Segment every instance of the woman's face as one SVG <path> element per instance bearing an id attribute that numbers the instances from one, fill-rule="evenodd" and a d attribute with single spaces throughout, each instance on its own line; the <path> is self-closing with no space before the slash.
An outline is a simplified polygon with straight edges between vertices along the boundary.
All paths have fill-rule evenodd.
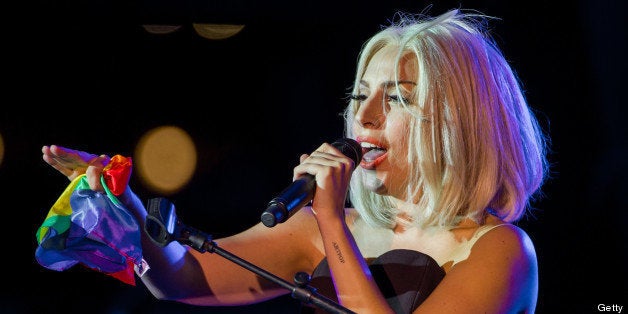
<path id="1" fill-rule="evenodd" d="M 367 66 L 361 80 L 358 95 L 353 95 L 359 102 L 353 126 L 353 132 L 363 148 L 364 155 L 360 165 L 363 169 L 365 174 L 363 182 L 367 188 L 376 193 L 384 195 L 390 195 L 397 198 L 405 198 L 409 165 L 407 159 L 408 124 L 412 117 L 403 107 L 401 103 L 402 98 L 408 103 L 414 103 L 413 97 L 415 88 L 417 84 L 417 66 L 416 57 L 410 53 L 405 54 L 399 63 L 399 90 L 397 90 L 395 72 L 397 47 L 385 47 L 375 54 Z"/>

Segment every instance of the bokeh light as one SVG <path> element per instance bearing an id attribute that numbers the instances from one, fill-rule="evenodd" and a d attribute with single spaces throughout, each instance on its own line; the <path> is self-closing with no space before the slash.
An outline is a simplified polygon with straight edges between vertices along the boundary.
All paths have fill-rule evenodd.
<path id="1" fill-rule="evenodd" d="M 219 40 L 229 38 L 235 35 L 241 31 L 244 27 L 244 25 L 226 24 L 212 24 L 194 23 L 193 27 L 197 33 L 199 35 L 207 39 L 214 40 Z"/>
<path id="2" fill-rule="evenodd" d="M 191 179 L 195 171 L 197 164 L 197 151 L 192 139 L 186 131 L 176 126 L 163 126 L 152 129 L 142 136 L 136 148 L 134 159 L 134 164 L 138 172 L 138 176 L 142 180 L 146 187 L 155 192 L 165 195 L 170 195 L 182 189 Z"/>

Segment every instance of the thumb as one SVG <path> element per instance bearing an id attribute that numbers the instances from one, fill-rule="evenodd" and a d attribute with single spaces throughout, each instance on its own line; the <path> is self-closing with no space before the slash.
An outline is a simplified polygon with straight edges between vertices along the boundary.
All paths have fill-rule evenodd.
<path id="1" fill-rule="evenodd" d="M 88 183 L 91 189 L 97 191 L 103 192 L 104 188 L 101 182 L 101 177 L 104 167 L 109 163 L 110 159 L 107 155 L 101 155 L 89 161 L 89 165 L 86 170 L 86 174 Z"/>

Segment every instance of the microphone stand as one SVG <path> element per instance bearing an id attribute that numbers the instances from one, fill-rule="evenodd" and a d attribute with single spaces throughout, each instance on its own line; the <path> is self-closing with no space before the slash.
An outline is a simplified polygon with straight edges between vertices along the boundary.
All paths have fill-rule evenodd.
<path id="1" fill-rule="evenodd" d="M 308 304 L 312 304 L 321 308 L 331 313 L 340 313 L 354 314 L 356 313 L 347 309 L 330 299 L 316 292 L 316 289 L 308 285 L 311 277 L 306 273 L 300 272 L 295 275 L 295 285 L 247 261 L 221 248 L 213 241 L 211 236 L 203 232 L 187 226 L 182 226 L 180 236 L 176 240 L 181 243 L 189 246 L 202 253 L 208 252 L 217 254 L 266 279 L 277 284 L 282 287 L 291 291 L 291 296 L 296 299 Z"/>

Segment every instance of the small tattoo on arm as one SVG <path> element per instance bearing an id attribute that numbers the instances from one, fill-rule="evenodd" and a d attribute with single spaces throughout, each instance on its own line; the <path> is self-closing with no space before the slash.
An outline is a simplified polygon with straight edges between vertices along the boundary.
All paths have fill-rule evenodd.
<path id="1" fill-rule="evenodd" d="M 340 250 L 339 246 L 336 242 L 332 242 L 334 248 L 339 259 L 341 263 L 345 263 L 344 257 L 343 256 Z"/>

